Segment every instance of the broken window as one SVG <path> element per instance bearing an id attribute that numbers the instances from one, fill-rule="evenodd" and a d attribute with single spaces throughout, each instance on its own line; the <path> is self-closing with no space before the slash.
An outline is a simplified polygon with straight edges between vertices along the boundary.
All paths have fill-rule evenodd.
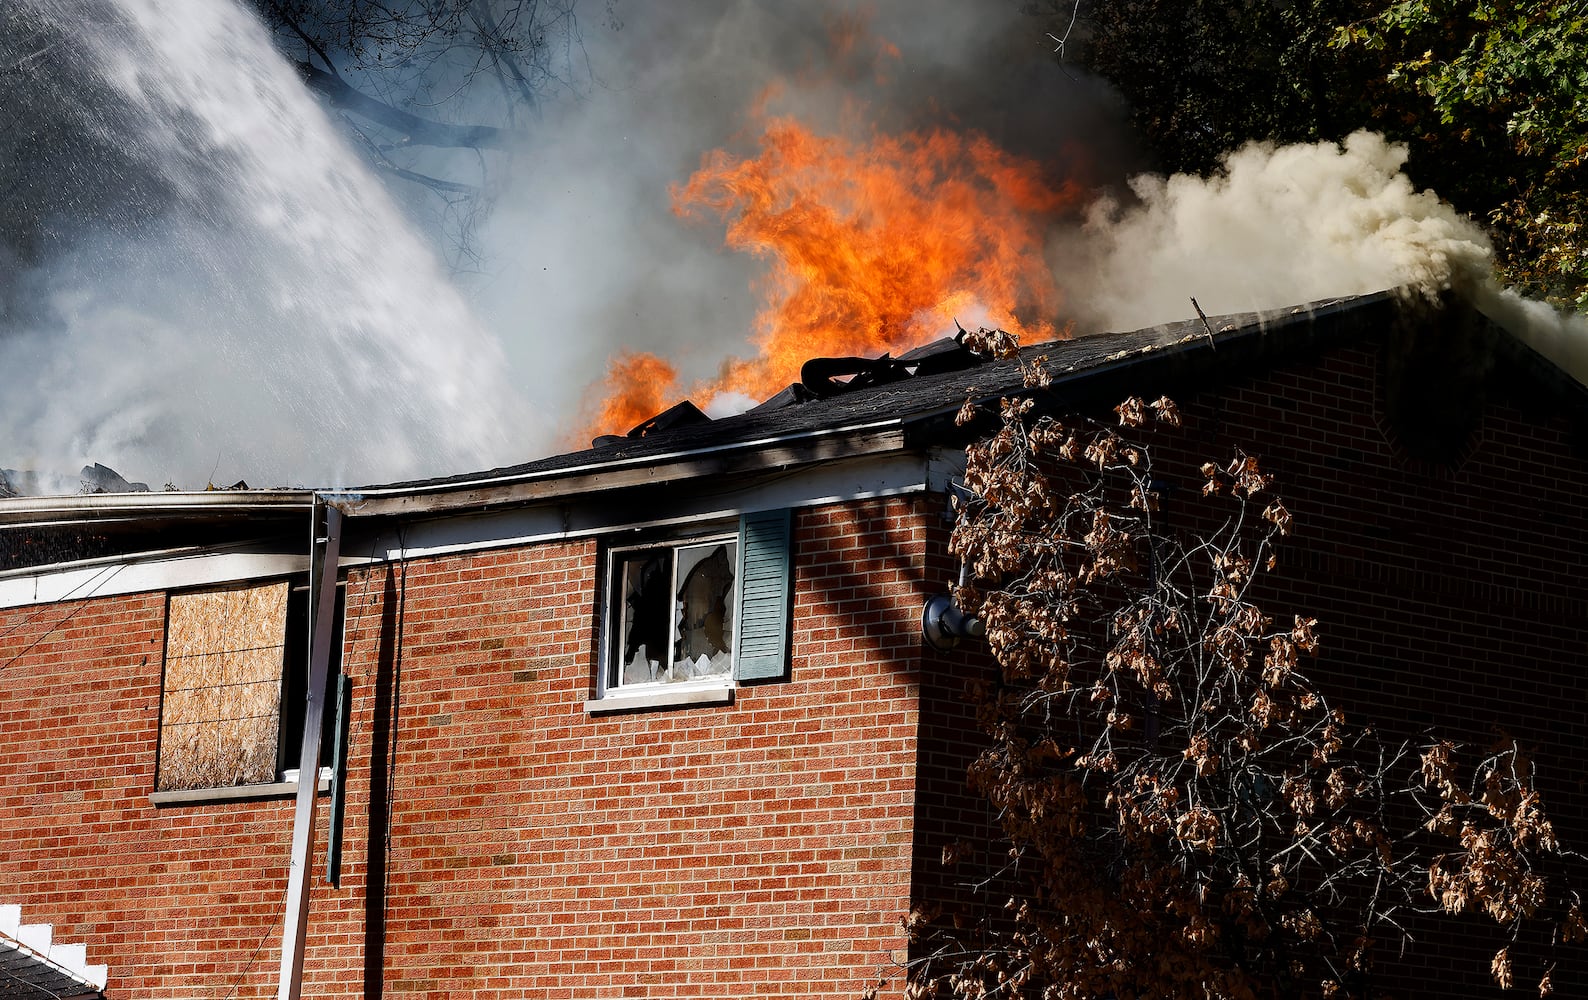
<path id="1" fill-rule="evenodd" d="M 612 553 L 613 604 L 617 612 L 611 660 L 615 667 L 609 686 L 676 682 L 730 677 L 732 672 L 734 595 L 737 539 L 725 538 L 672 546 L 619 550 Z"/>
<path id="2" fill-rule="evenodd" d="M 298 766 L 306 695 L 308 631 L 307 586 L 282 580 L 169 595 L 156 788 L 162 791 L 223 787 L 279 781 L 283 771 Z M 333 675 L 340 650 L 340 638 L 332 643 Z"/>
<path id="3" fill-rule="evenodd" d="M 735 532 L 609 549 L 607 567 L 607 624 L 600 691 L 605 695 L 636 686 L 775 678 L 785 673 L 791 564 L 789 549 L 791 516 L 782 510 L 744 516 Z"/>

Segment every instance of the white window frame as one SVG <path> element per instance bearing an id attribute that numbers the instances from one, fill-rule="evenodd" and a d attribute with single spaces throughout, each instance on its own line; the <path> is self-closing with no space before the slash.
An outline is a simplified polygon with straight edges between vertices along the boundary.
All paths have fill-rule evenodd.
<path id="1" fill-rule="evenodd" d="M 791 646 L 794 586 L 794 540 L 792 511 L 786 507 L 740 513 L 736 524 L 717 522 L 689 536 L 682 532 L 604 548 L 595 672 L 593 697 L 585 702 L 590 714 L 659 707 L 729 703 L 743 686 L 786 681 L 792 676 Z M 623 685 L 615 678 L 615 655 L 627 595 L 614 597 L 624 590 L 615 565 L 629 552 L 663 549 L 673 553 L 690 547 L 725 544 L 735 542 L 732 593 L 732 646 L 728 674 L 691 680 Z M 674 643 L 675 623 L 668 624 L 669 654 Z"/>
<path id="2" fill-rule="evenodd" d="M 601 607 L 601 642 L 597 668 L 596 697 L 585 706 L 592 713 L 680 705 L 730 703 L 736 683 L 739 645 L 737 631 L 741 587 L 739 547 L 742 541 L 735 525 L 724 525 L 721 529 L 707 533 L 661 538 L 631 544 L 610 546 L 605 552 Z M 668 680 L 624 684 L 619 677 L 621 653 L 618 648 L 623 636 L 622 559 L 637 553 L 665 550 L 672 554 L 670 594 L 678 591 L 678 554 L 687 549 L 728 544 L 734 573 L 732 591 L 729 597 L 735 630 L 728 671 L 719 676 L 686 680 Z M 669 661 L 677 642 L 677 614 L 669 614 L 669 630 L 666 651 Z"/>

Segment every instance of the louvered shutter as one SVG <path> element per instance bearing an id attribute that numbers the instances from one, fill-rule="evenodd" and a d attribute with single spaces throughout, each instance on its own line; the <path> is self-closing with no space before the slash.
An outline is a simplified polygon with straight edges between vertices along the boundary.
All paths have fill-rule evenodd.
<path id="1" fill-rule="evenodd" d="M 736 618 L 737 676 L 741 681 L 782 677 L 787 669 L 787 651 L 791 590 L 791 512 L 786 509 L 744 515 L 740 521 L 739 544 L 739 603 Z"/>

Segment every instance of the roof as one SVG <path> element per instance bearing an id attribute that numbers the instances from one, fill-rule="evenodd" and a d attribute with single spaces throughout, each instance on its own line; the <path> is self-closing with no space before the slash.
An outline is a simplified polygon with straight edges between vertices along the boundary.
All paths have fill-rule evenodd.
<path id="1" fill-rule="evenodd" d="M 0 905 L 0 998 L 7 1000 L 102 1000 L 108 971 L 106 965 L 87 965 L 85 948 L 81 945 L 65 945 L 53 942 L 53 930 L 49 924 L 21 924 L 21 907 L 14 904 Z"/>
<path id="2" fill-rule="evenodd" d="M 1017 361 L 987 361 L 959 370 L 911 377 L 829 397 L 756 408 L 734 416 L 683 423 L 639 437 L 618 438 L 591 448 L 473 474 L 365 487 L 343 492 L 337 504 L 350 514 L 395 514 L 525 501 L 772 466 L 784 466 L 953 441 L 952 418 L 968 398 L 989 399 L 1024 389 Z M 1022 360 L 1045 356 L 1057 379 L 1049 392 L 1079 406 L 1097 396 L 1150 391 L 1148 371 L 1159 381 L 1181 378 L 1213 364 L 1230 373 L 1237 363 L 1259 362 L 1276 353 L 1292 354 L 1320 340 L 1332 341 L 1386 328 L 1403 302 L 1395 292 L 1382 292 L 1315 302 L 1284 309 L 1199 318 L 1123 333 L 1108 333 L 1023 347 Z"/>
<path id="3" fill-rule="evenodd" d="M 352 517 L 402 516 L 474 511 L 583 496 L 593 492 L 805 466 L 840 459 L 962 444 L 972 431 L 954 426 L 953 417 L 969 397 L 986 402 L 1024 389 L 1017 362 L 972 359 L 956 370 L 919 373 L 874 385 L 855 378 L 846 389 L 821 377 L 816 391 L 794 387 L 746 413 L 710 420 L 683 403 L 636 429 L 638 435 L 604 439 L 595 447 L 472 474 L 325 492 L 324 496 Z M 1044 356 L 1055 381 L 1042 393 L 1055 406 L 1077 408 L 1206 383 L 1353 340 L 1380 338 L 1406 318 L 1424 314 L 1479 316 L 1463 303 L 1430 304 L 1407 293 L 1388 291 L 1307 303 L 1289 308 L 1192 319 L 1129 332 L 1101 334 L 1031 346 L 1020 351 L 1025 362 Z M 259 518 L 266 509 L 298 521 L 312 498 L 307 491 L 246 491 L 239 493 L 101 495 L 28 501 L 0 500 L 0 527 L 68 522 L 99 526 L 125 520 L 182 529 L 186 519 Z M 1588 389 L 1510 336 L 1493 338 L 1511 354 L 1512 368 L 1565 394 L 1578 415 L 1588 415 Z"/>

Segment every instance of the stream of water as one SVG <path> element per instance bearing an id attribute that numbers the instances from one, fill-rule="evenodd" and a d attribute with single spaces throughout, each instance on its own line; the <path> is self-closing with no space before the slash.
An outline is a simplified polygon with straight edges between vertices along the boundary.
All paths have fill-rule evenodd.
<path id="1" fill-rule="evenodd" d="M 60 238 L 10 275 L 8 309 L 0 313 L 0 434 L 7 446 L 0 463 L 72 473 L 85 461 L 103 461 L 131 479 L 196 488 L 245 478 L 251 485 L 349 485 L 452 473 L 520 460 L 512 445 L 527 409 L 507 382 L 500 347 L 474 316 L 434 254 L 272 45 L 261 23 L 232 0 L 19 0 L 35 47 L 6 61 L 54 60 L 57 92 L 33 103 L 71 119 L 59 132 L 81 137 L 81 155 L 100 161 L 70 164 L 79 188 L 33 228 Z M 142 211 L 72 210 L 134 191 L 159 193 Z M 12 76 L 1 87 L 35 85 Z"/>

